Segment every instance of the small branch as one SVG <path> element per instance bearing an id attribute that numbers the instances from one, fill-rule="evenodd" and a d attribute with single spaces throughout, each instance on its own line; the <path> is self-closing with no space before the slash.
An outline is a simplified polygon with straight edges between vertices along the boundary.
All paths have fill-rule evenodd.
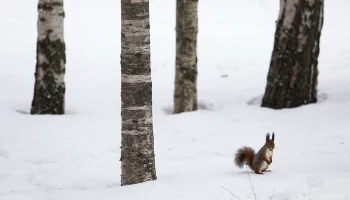
<path id="1" fill-rule="evenodd" d="M 152 69 L 151 67 L 151 74 L 154 74 L 157 70 L 159 67 L 160 66 L 156 64 L 154 68 Z"/>
<path id="2" fill-rule="evenodd" d="M 272 200 L 273 196 L 275 192 L 275 190 L 274 190 L 272 195 L 270 199 L 271 200 Z"/>
<path id="3" fill-rule="evenodd" d="M 224 187 L 223 186 L 219 186 L 221 187 L 231 194 L 231 195 L 239 200 L 241 199 L 239 198 L 231 192 Z"/>
<path id="4" fill-rule="evenodd" d="M 252 190 L 255 197 L 255 200 L 256 200 L 256 194 L 252 185 L 251 179 L 249 175 L 249 173 L 246 167 L 247 175 L 248 175 L 251 187 Z"/>

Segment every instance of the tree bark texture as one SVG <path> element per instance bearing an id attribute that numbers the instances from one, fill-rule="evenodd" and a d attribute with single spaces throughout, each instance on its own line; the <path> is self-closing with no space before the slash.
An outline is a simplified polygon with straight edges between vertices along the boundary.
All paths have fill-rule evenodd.
<path id="1" fill-rule="evenodd" d="M 321 31 L 323 26 L 324 0 L 281 0 L 280 6 L 280 11 L 275 34 L 274 48 L 272 54 L 265 93 L 262 102 L 262 107 L 277 109 L 298 107 L 307 104 L 317 102 L 317 93 L 318 61 Z"/>
<path id="2" fill-rule="evenodd" d="M 65 51 L 64 32 L 64 17 L 65 15 L 63 5 L 63 0 L 39 0 L 38 7 L 38 21 L 37 25 L 38 31 L 36 59 L 35 83 L 33 100 L 32 101 L 31 114 L 64 114 L 65 98 L 65 84 L 64 80 L 66 59 Z"/>
<path id="3" fill-rule="evenodd" d="M 122 120 L 122 128 L 121 167 L 122 171 L 121 178 L 121 185 L 129 185 L 157 179 L 156 174 L 155 162 L 153 129 L 152 114 L 152 86 L 150 60 L 150 32 L 149 9 L 149 4 L 148 0 L 121 0 L 121 92 L 122 106 L 121 110 Z"/>
<path id="4" fill-rule="evenodd" d="M 198 16 L 197 12 L 198 8 L 198 0 L 177 0 L 176 15 L 176 71 L 175 80 L 174 103 L 174 114 L 179 113 L 197 110 L 197 43 L 198 21 Z"/>

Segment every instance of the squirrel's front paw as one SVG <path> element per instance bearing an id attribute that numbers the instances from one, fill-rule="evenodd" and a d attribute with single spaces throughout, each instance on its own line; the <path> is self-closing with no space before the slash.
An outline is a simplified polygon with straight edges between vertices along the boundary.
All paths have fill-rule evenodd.
<path id="1" fill-rule="evenodd" d="M 268 162 L 266 162 L 270 165 L 272 163 L 272 159 Z"/>

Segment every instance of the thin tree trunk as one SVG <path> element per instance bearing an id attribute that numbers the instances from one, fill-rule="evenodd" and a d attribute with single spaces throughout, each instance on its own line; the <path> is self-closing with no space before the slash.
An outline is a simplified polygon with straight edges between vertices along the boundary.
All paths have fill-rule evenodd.
<path id="1" fill-rule="evenodd" d="M 323 24 L 324 4 L 324 0 L 281 0 L 279 19 L 278 18 L 274 46 L 267 81 L 266 91 L 262 101 L 262 107 L 266 107 L 275 109 L 290 108 L 296 107 L 307 104 L 317 102 L 317 86 L 319 49 L 321 32 Z"/>
<path id="2" fill-rule="evenodd" d="M 152 114 L 152 86 L 150 60 L 150 33 L 149 10 L 149 2 L 144 0 L 122 0 L 121 5 L 121 89 L 122 109 L 121 113 L 122 117 L 122 128 L 121 167 L 122 171 L 121 178 L 121 185 L 129 185 L 157 179 L 156 174 L 155 162 L 153 129 Z"/>
<path id="3" fill-rule="evenodd" d="M 197 110 L 197 43 L 198 21 L 197 8 L 198 10 L 198 0 L 177 0 L 176 25 L 176 73 L 175 80 L 174 103 L 174 113 L 179 113 Z"/>
<path id="4" fill-rule="evenodd" d="M 36 65 L 34 95 L 31 110 L 31 114 L 64 114 L 65 94 L 65 84 L 64 80 L 66 59 L 65 50 L 64 33 L 63 35 L 64 23 L 64 17 L 65 15 L 63 5 L 63 0 L 39 0 L 38 7 L 38 29 Z"/>

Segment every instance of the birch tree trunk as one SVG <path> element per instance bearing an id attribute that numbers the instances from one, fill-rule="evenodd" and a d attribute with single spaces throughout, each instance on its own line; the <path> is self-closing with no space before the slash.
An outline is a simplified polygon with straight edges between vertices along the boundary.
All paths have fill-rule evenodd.
<path id="1" fill-rule="evenodd" d="M 63 0 L 39 0 L 38 7 L 38 21 L 37 25 L 38 31 L 36 59 L 35 83 L 34 90 L 34 96 L 32 101 L 31 114 L 64 114 L 65 94 L 65 84 L 64 80 L 66 59 L 65 50 L 64 33 L 63 35 L 64 23 L 64 17 L 65 15 L 63 5 Z"/>
<path id="2" fill-rule="evenodd" d="M 122 128 L 121 167 L 122 171 L 121 178 L 121 185 L 129 185 L 157 179 L 155 165 L 153 126 L 152 117 L 152 86 L 150 62 L 150 33 L 149 10 L 149 4 L 148 0 L 121 0 L 121 92 L 122 106 L 121 110 L 122 120 Z"/>
<path id="3" fill-rule="evenodd" d="M 323 24 L 324 4 L 324 0 L 281 0 L 279 18 L 277 22 L 277 28 L 275 34 L 274 48 L 272 54 L 268 76 L 266 90 L 262 102 L 262 107 L 266 107 L 275 109 L 290 108 L 297 107 L 306 104 L 317 102 L 317 85 L 319 48 L 321 32 Z"/>
<path id="4" fill-rule="evenodd" d="M 176 25 L 176 71 L 175 80 L 174 103 L 174 114 L 179 113 L 197 110 L 197 43 L 198 21 L 197 8 L 198 10 L 198 0 L 177 0 Z"/>

